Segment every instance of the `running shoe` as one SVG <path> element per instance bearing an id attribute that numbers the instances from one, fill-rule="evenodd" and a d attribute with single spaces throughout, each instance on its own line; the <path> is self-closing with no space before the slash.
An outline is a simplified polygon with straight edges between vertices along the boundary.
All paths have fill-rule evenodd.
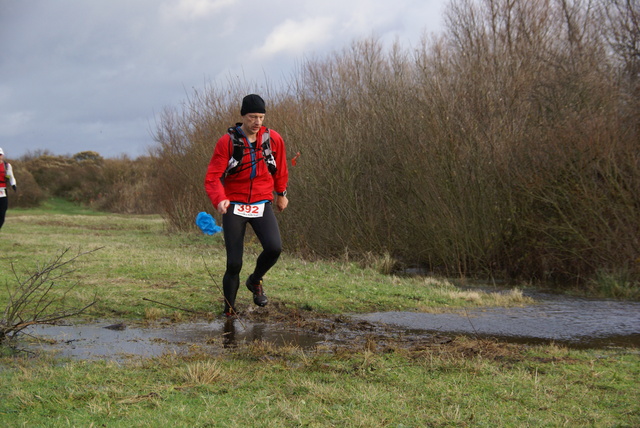
<path id="1" fill-rule="evenodd" d="M 235 308 L 234 307 L 230 307 L 229 305 L 225 303 L 224 311 L 224 315 L 228 318 L 237 316 L 238 314 Z"/>
<path id="2" fill-rule="evenodd" d="M 268 302 L 267 296 L 264 294 L 263 289 L 262 280 L 260 280 L 258 284 L 253 283 L 251 274 L 245 283 L 247 287 L 253 294 L 253 300 L 256 305 L 262 307 L 266 306 Z"/>

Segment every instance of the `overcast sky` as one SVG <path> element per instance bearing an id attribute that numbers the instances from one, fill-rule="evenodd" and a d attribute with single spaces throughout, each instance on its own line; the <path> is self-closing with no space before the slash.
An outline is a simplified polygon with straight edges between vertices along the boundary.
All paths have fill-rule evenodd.
<path id="1" fill-rule="evenodd" d="M 202 89 L 208 84 L 220 85 L 236 75 L 259 86 L 268 79 L 270 83 L 286 80 L 306 58 L 319 58 L 347 47 L 355 40 L 376 36 L 386 43 L 397 39 L 406 48 L 417 45 L 422 35 L 441 31 L 445 0 L 90 0 L 0 0 L 0 145 L 8 159 L 17 158 L 28 152 L 45 149 L 57 155 L 68 155 L 87 150 L 96 151 L 106 158 L 126 154 L 133 158 L 145 154 L 154 143 L 155 118 L 166 107 L 178 107 L 194 89 Z"/>

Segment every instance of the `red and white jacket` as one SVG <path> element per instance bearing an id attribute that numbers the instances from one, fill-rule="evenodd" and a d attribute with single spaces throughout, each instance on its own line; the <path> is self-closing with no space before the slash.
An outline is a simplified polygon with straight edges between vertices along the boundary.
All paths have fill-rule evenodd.
<path id="1" fill-rule="evenodd" d="M 11 165 L 11 164 L 0 160 L 0 197 L 6 197 L 6 189 L 10 186 L 15 186 L 16 182 Z"/>
<path id="2" fill-rule="evenodd" d="M 255 176 L 251 177 L 254 168 L 245 165 L 250 158 L 250 150 L 248 141 L 244 137 L 245 149 L 245 155 L 237 173 L 230 174 L 224 177 L 229 161 L 233 154 L 233 143 L 232 138 L 228 133 L 221 137 L 217 142 L 207 170 L 204 182 L 205 189 L 214 207 L 217 207 L 220 202 L 226 199 L 231 201 L 249 204 L 266 200 L 273 201 L 273 192 L 285 192 L 288 182 L 288 172 L 285 145 L 281 135 L 272 129 L 269 130 L 270 144 L 276 164 L 277 170 L 273 176 L 268 170 L 267 165 L 263 158 L 262 147 L 262 134 L 268 129 L 262 125 L 257 134 L 255 154 L 259 160 L 255 165 Z"/>

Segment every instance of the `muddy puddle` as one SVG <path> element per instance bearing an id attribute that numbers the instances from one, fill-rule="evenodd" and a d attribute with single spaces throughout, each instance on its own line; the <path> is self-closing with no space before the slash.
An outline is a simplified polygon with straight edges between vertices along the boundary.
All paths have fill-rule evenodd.
<path id="1" fill-rule="evenodd" d="M 609 300 L 597 300 L 538 293 L 528 294 L 535 300 L 535 304 L 522 307 L 506 308 L 488 308 L 459 310 L 442 314 L 395 312 L 383 312 L 360 315 L 354 318 L 374 323 L 386 323 L 413 332 L 459 334 L 498 338 L 507 341 L 521 343 L 548 343 L 552 342 L 576 348 L 596 348 L 622 346 L 640 346 L 640 302 L 629 302 Z"/>
<path id="2" fill-rule="evenodd" d="M 266 311 L 260 316 L 252 316 L 229 320 L 220 318 L 208 321 L 172 323 L 168 322 L 116 324 L 111 321 L 102 321 L 70 325 L 36 325 L 24 330 L 19 347 L 32 352 L 53 352 L 56 356 L 88 360 L 105 359 L 120 361 L 135 358 L 157 357 L 168 353 L 187 354 L 192 352 L 219 353 L 227 349 L 253 343 L 264 343 L 278 347 L 291 346 L 307 350 L 330 350 L 343 346 L 353 347 L 366 346 L 373 336 L 376 343 L 383 345 L 387 338 L 396 338 L 392 327 L 373 324 L 362 320 L 353 321 L 346 317 L 302 319 L 299 315 L 286 317 L 286 321 L 275 320 Z M 425 334 L 423 340 L 442 340 L 437 336 Z"/>
<path id="3" fill-rule="evenodd" d="M 535 304 L 522 307 L 469 309 L 443 313 L 382 312 L 318 319 L 304 319 L 299 316 L 277 321 L 268 315 L 230 320 L 220 319 L 192 322 L 143 324 L 137 323 L 126 324 L 102 321 L 72 325 L 35 325 L 25 331 L 26 349 L 33 351 L 51 351 L 60 356 L 81 359 L 106 359 L 120 361 L 133 358 L 149 358 L 169 353 L 186 354 L 194 351 L 214 353 L 243 344 L 259 341 L 278 346 L 295 346 L 304 349 L 330 349 L 342 346 L 369 346 L 371 342 L 383 347 L 386 341 L 403 341 L 409 346 L 447 342 L 457 335 L 495 338 L 509 342 L 537 344 L 551 342 L 577 348 L 634 347 L 640 346 L 640 302 L 628 302 L 582 299 L 563 296 L 535 294 Z"/>
<path id="4" fill-rule="evenodd" d="M 160 323 L 149 325 L 127 324 L 104 321 L 74 325 L 45 325 L 33 326 L 26 331 L 30 338 L 28 350 L 54 351 L 58 356 L 82 359 L 104 359 L 121 360 L 137 357 L 149 358 L 169 353 L 184 354 L 197 350 L 214 353 L 224 349 L 255 341 L 263 341 L 278 346 L 297 346 L 306 349 L 316 347 L 324 342 L 324 337 L 319 333 L 307 332 L 276 323 L 257 322 L 219 319 L 211 321 L 172 323 Z"/>

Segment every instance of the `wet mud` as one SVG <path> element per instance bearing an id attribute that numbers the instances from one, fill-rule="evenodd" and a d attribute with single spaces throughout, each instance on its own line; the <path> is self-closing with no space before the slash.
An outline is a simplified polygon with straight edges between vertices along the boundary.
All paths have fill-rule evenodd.
<path id="1" fill-rule="evenodd" d="M 398 335 L 399 329 L 344 317 L 303 319 L 297 314 L 284 320 L 280 313 L 276 321 L 268 316 L 268 311 L 261 314 L 228 319 L 218 318 L 211 320 L 174 323 L 168 322 L 140 323 L 117 323 L 102 321 L 72 325 L 35 325 L 26 330 L 29 340 L 21 344 L 32 352 L 53 352 L 58 356 L 85 360 L 106 359 L 120 361 L 136 358 L 147 358 L 160 356 L 168 353 L 185 355 L 194 351 L 214 354 L 252 343 L 264 343 L 278 347 L 288 346 L 311 350 L 332 352 L 341 347 L 358 348 L 384 347 L 387 342 L 397 344 L 403 341 L 408 344 L 449 342 L 451 338 L 424 333 L 419 339 L 413 335 Z"/>
<path id="2" fill-rule="evenodd" d="M 166 321 L 138 322 L 103 321 L 63 325 L 35 325 L 24 332 L 29 340 L 22 344 L 29 350 L 53 352 L 62 357 L 81 359 L 99 359 L 122 360 L 154 357 L 169 353 L 186 354 L 196 351 L 215 354 L 241 345 L 259 342 L 277 346 L 293 346 L 305 349 L 334 351 L 340 347 L 353 348 L 381 349 L 402 346 L 414 348 L 450 343 L 456 336 L 465 335 L 480 338 L 492 338 L 507 342 L 525 344 L 554 343 L 576 348 L 640 347 L 640 302 L 627 302 L 585 299 L 537 294 L 535 304 L 522 307 L 469 309 L 442 313 L 382 312 L 332 317 L 322 316 L 309 312 L 294 311 L 273 305 L 269 308 L 258 308 L 233 319 L 218 318 L 176 323 Z"/>

